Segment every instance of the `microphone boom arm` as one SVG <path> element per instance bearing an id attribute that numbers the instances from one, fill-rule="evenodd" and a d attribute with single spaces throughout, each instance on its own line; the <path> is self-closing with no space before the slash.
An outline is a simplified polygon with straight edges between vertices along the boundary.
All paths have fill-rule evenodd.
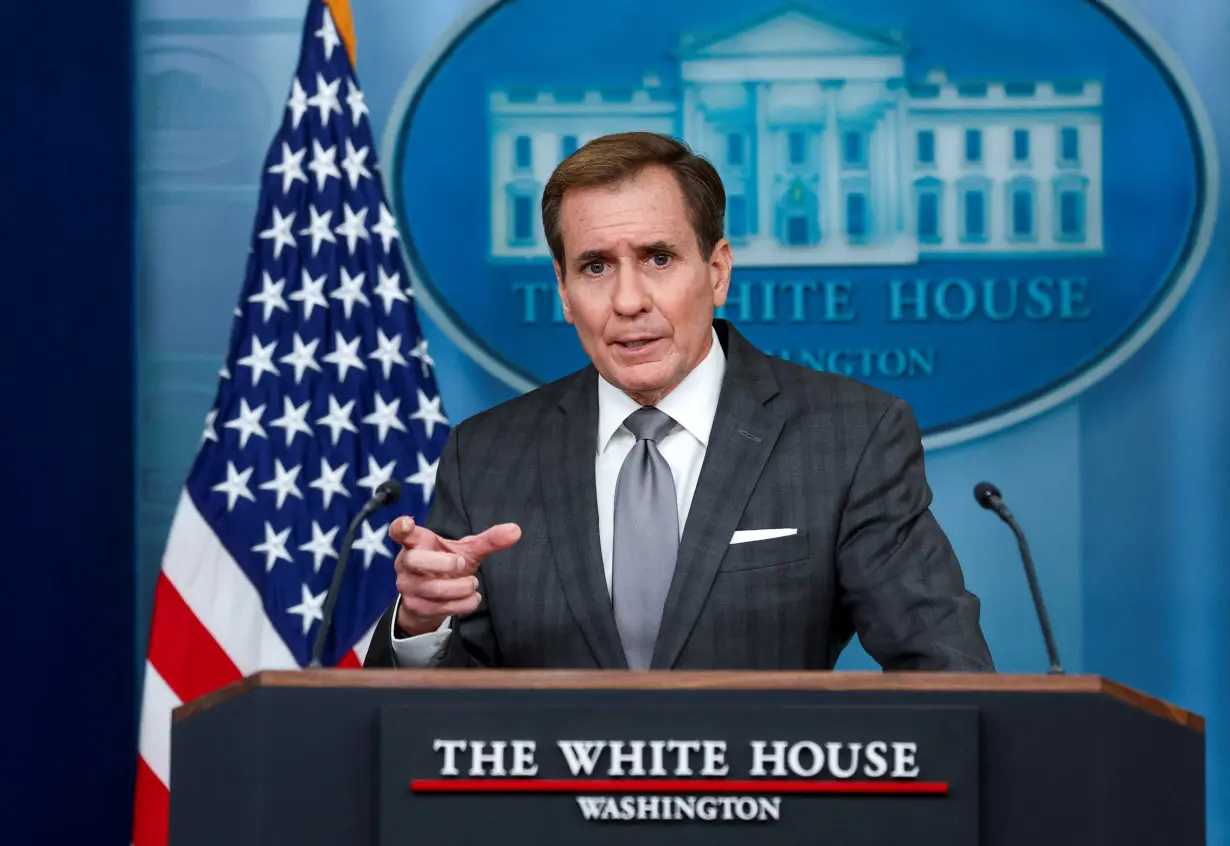
<path id="1" fill-rule="evenodd" d="M 1025 535 L 1006 506 L 1001 503 L 997 511 L 1013 532 L 1017 540 L 1028 583 L 1044 638 L 1050 664 L 1048 674 L 1064 674 L 1058 654 L 1033 561 Z"/>
<path id="2" fill-rule="evenodd" d="M 349 524 L 332 577 L 322 614 L 322 620 L 315 637 L 309 668 L 322 668 L 321 659 L 334 612 L 352 545 L 358 528 L 369 516 L 380 508 L 396 502 L 400 496 L 401 490 L 400 484 L 393 480 L 382 483 L 376 490 L 373 496 L 363 507 Z"/>

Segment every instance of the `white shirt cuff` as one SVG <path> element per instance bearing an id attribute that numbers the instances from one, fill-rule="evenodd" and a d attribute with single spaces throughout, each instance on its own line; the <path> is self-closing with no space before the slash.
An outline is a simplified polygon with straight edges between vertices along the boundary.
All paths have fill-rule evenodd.
<path id="1" fill-rule="evenodd" d="M 444 620 L 436 631 L 409 637 L 399 637 L 396 625 L 400 601 L 400 595 L 392 615 L 390 630 L 392 648 L 396 665 L 403 667 L 426 667 L 432 665 L 447 642 L 451 634 L 451 617 Z"/>

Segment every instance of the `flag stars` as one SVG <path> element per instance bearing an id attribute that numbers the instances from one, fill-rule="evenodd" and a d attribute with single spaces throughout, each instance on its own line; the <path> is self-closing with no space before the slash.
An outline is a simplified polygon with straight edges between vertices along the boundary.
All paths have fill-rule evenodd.
<path id="1" fill-rule="evenodd" d="M 337 79 L 327 84 L 322 74 L 317 71 L 316 78 L 316 93 L 306 101 L 308 106 L 319 109 L 321 123 L 327 127 L 331 113 L 343 114 L 338 97 L 338 91 L 341 79 Z"/>
<path id="2" fill-rule="evenodd" d="M 295 407 L 289 397 L 283 396 L 283 415 L 271 422 L 271 426 L 284 429 L 285 441 L 288 448 L 293 442 L 296 434 L 301 432 L 311 438 L 314 433 L 305 420 L 310 406 L 310 401 L 305 401 L 301 406 Z"/>
<path id="3" fill-rule="evenodd" d="M 301 119 L 308 109 L 308 102 L 306 93 L 296 76 L 292 81 L 292 93 L 287 103 L 287 108 L 290 112 L 292 117 L 292 128 L 298 129 Z"/>
<path id="4" fill-rule="evenodd" d="M 428 352 L 428 342 L 424 339 L 420 339 L 416 345 L 410 352 L 411 357 L 418 359 L 420 363 L 424 377 L 428 375 L 430 367 L 434 366 L 434 361 Z"/>
<path id="5" fill-rule="evenodd" d="M 301 181 L 307 184 L 307 178 L 303 170 L 302 162 L 306 152 L 306 147 L 294 152 L 286 141 L 281 141 L 281 159 L 280 163 L 270 166 L 268 172 L 274 174 L 280 174 L 282 178 L 282 191 L 283 195 L 287 194 L 295 181 Z M 303 89 L 298 88 L 300 95 Z"/>
<path id="6" fill-rule="evenodd" d="M 354 304 L 359 301 L 365 306 L 370 307 L 370 302 L 362 288 L 366 275 L 363 271 L 352 277 L 346 268 L 342 267 L 340 271 L 341 275 L 341 282 L 337 289 L 330 294 L 330 298 L 338 300 L 343 304 L 344 313 L 347 319 L 351 318 Z"/>
<path id="7" fill-rule="evenodd" d="M 285 284 L 285 278 L 274 282 L 268 272 L 262 272 L 262 289 L 260 293 L 254 294 L 249 297 L 249 302 L 258 303 L 263 306 L 263 321 L 267 324 L 275 308 L 289 313 L 289 307 L 282 295 Z"/>
<path id="8" fill-rule="evenodd" d="M 346 238 L 348 250 L 353 256 L 358 239 L 369 240 L 369 234 L 366 228 L 367 207 L 363 207 L 357 211 L 353 211 L 349 203 L 345 203 L 342 210 L 344 217 L 343 223 L 335 229 L 336 233 Z"/>
<path id="9" fill-rule="evenodd" d="M 212 409 L 206 414 L 205 419 L 204 430 L 202 434 L 201 442 L 210 441 L 217 442 L 218 438 L 215 427 L 215 423 L 217 415 L 217 409 Z"/>
<path id="10" fill-rule="evenodd" d="M 304 498 L 302 493 L 297 484 L 297 478 L 301 470 L 302 465 L 297 465 L 288 471 L 284 467 L 280 459 L 275 459 L 275 478 L 260 485 L 259 489 L 273 491 L 276 495 L 276 509 L 281 509 L 287 497 L 292 495 L 300 499 Z"/>
<path id="11" fill-rule="evenodd" d="M 379 361 L 382 366 L 385 380 L 389 379 L 393 365 L 408 366 L 408 362 L 400 351 L 401 337 L 400 333 L 391 338 L 386 336 L 382 329 L 377 328 L 377 351 L 370 354 L 369 358 Z"/>
<path id="12" fill-rule="evenodd" d="M 314 572 L 319 572 L 324 559 L 328 557 L 338 558 L 338 552 L 334 547 L 334 542 L 339 528 L 335 527 L 325 534 L 317 522 L 313 519 L 312 526 L 312 540 L 298 547 L 300 551 L 312 553 L 314 560 Z"/>
<path id="13" fill-rule="evenodd" d="M 375 426 L 377 430 L 377 442 L 382 444 L 390 429 L 396 429 L 402 432 L 408 431 L 405 425 L 398 417 L 398 411 L 400 404 L 400 397 L 396 398 L 390 403 L 386 403 L 380 393 L 375 393 L 374 398 L 377 409 L 362 418 L 363 423 Z"/>
<path id="14" fill-rule="evenodd" d="M 237 501 L 241 497 L 255 503 L 255 498 L 248 486 L 248 481 L 254 471 L 251 467 L 241 472 L 237 471 L 233 462 L 227 461 L 227 480 L 212 486 L 211 491 L 227 494 L 227 511 L 232 512 Z"/>
<path id="15" fill-rule="evenodd" d="M 321 40 L 326 59 L 331 61 L 333 50 L 342 44 L 336 29 L 330 12 L 326 5 L 322 18 L 322 24 L 320 29 L 316 30 L 313 34 Z"/>
<path id="16" fill-rule="evenodd" d="M 399 234 L 394 217 L 382 201 L 379 210 L 379 220 L 372 228 L 371 232 L 381 237 L 382 248 L 385 253 L 389 252 L 392 241 L 399 238 Z"/>
<path id="17" fill-rule="evenodd" d="M 326 241 L 336 244 L 336 240 L 331 226 L 332 210 L 327 210 L 323 214 L 319 213 L 314 205 L 309 205 L 310 223 L 306 228 L 299 230 L 299 235 L 311 236 L 312 248 L 311 253 L 312 257 L 316 257 L 322 242 Z M 302 272 L 306 275 L 306 269 Z"/>
<path id="18" fill-rule="evenodd" d="M 293 335 L 293 351 L 279 359 L 280 363 L 288 364 L 294 367 L 295 373 L 295 384 L 298 385 L 307 369 L 324 372 L 315 358 L 315 351 L 320 342 L 320 338 L 315 338 L 308 345 L 303 342 L 298 332 Z"/>
<path id="19" fill-rule="evenodd" d="M 406 478 L 406 482 L 420 486 L 423 504 L 426 504 L 432 497 L 438 466 L 438 460 L 428 463 L 420 452 L 416 457 L 418 467 L 417 472 Z"/>
<path id="20" fill-rule="evenodd" d="M 369 110 L 365 103 L 364 95 L 351 78 L 347 78 L 347 87 L 348 91 L 346 101 L 351 111 L 351 121 L 354 126 L 358 126 L 362 116 L 370 114 Z"/>
<path id="21" fill-rule="evenodd" d="M 264 554 L 266 559 L 266 572 L 270 572 L 278 560 L 284 560 L 293 564 L 293 559 L 287 551 L 286 546 L 291 530 L 290 526 L 279 533 L 275 533 L 270 523 L 266 521 L 264 525 L 264 541 L 252 547 L 253 552 Z"/>
<path id="22" fill-rule="evenodd" d="M 346 150 L 346 155 L 342 163 L 342 169 L 346 171 L 352 189 L 356 188 L 361 178 L 371 178 L 372 176 L 365 163 L 370 148 L 366 146 L 356 150 L 350 138 L 345 140 Z"/>
<path id="23" fill-rule="evenodd" d="M 315 422 L 320 425 L 330 428 L 333 446 L 337 446 L 342 430 L 357 434 L 358 430 L 351 419 L 356 400 L 352 399 L 344 406 L 340 406 L 334 396 L 330 395 L 328 400 L 329 404 L 329 413 Z"/>
<path id="24" fill-rule="evenodd" d="M 379 282 L 373 292 L 380 297 L 383 302 L 386 316 L 391 315 L 393 304 L 396 300 L 408 304 L 408 299 L 400 287 L 400 273 L 387 274 L 382 266 L 378 266 L 378 273 Z"/>
<path id="25" fill-rule="evenodd" d="M 386 545 L 388 522 L 374 530 L 366 520 L 361 526 L 361 537 L 353 542 L 352 549 L 364 552 L 364 568 L 369 569 L 374 556 L 379 555 L 392 559 L 392 554 Z"/>
<path id="26" fill-rule="evenodd" d="M 357 482 L 359 486 L 370 489 L 372 497 L 378 487 L 391 479 L 395 470 L 396 460 L 391 460 L 388 464 L 383 466 L 379 465 L 373 457 L 368 455 L 368 474 Z"/>
<path id="27" fill-rule="evenodd" d="M 358 347 L 362 337 L 358 335 L 351 341 L 346 341 L 340 331 L 335 331 L 335 350 L 324 357 L 323 361 L 336 365 L 338 370 L 338 382 L 344 382 L 350 368 L 366 371 L 366 367 L 358 356 Z"/>
<path id="28" fill-rule="evenodd" d="M 328 509 L 334 495 L 349 497 L 349 493 L 341 482 L 349 465 L 345 463 L 336 468 L 332 467 L 326 458 L 322 457 L 320 476 L 316 479 L 309 483 L 309 487 L 320 490 L 323 500 L 323 508 Z"/>
<path id="29" fill-rule="evenodd" d="M 318 595 L 313 596 L 305 583 L 304 583 L 301 587 L 301 602 L 287 609 L 288 614 L 300 616 L 302 620 L 302 632 L 305 637 L 311 629 L 313 621 L 323 621 L 323 607 L 328 591 L 323 591 Z"/>
<path id="30" fill-rule="evenodd" d="M 273 240 L 273 254 L 275 259 L 279 259 L 283 246 L 294 248 L 296 245 L 294 236 L 291 231 L 296 212 L 292 211 L 288 216 L 284 217 L 278 207 L 274 206 L 272 210 L 273 219 L 269 228 L 260 232 L 259 237 L 264 240 Z"/>
<path id="31" fill-rule="evenodd" d="M 273 355 L 277 344 L 276 340 L 272 341 L 266 346 L 262 345 L 257 337 L 253 336 L 250 354 L 238 360 L 237 364 L 250 368 L 253 387 L 258 384 L 263 373 L 268 372 L 276 378 L 279 374 L 277 367 L 273 364 Z"/>
<path id="32" fill-rule="evenodd" d="M 448 421 L 441 411 L 441 399 L 439 395 L 430 400 L 421 389 L 416 389 L 418 400 L 418 409 L 409 419 L 422 421 L 428 438 L 433 437 L 435 424 L 448 425 Z"/>
<path id="33" fill-rule="evenodd" d="M 238 430 L 241 449 L 245 447 L 250 437 L 254 435 L 267 440 L 267 434 L 260 421 L 266 408 L 266 404 L 261 405 L 254 409 L 250 408 L 246 399 L 241 397 L 241 406 L 238 416 L 224 424 L 225 428 Z"/>
<path id="34" fill-rule="evenodd" d="M 327 150 L 323 148 L 318 140 L 313 139 L 313 157 L 307 168 L 315 174 L 318 192 L 324 190 L 327 180 L 331 176 L 341 180 L 341 173 L 338 168 L 335 160 L 337 151 L 336 146 L 331 146 Z"/>
<path id="35" fill-rule="evenodd" d="M 302 273 L 301 288 L 290 295 L 290 300 L 303 303 L 305 321 L 310 318 L 315 307 L 319 306 L 327 312 L 329 307 L 328 302 L 324 295 L 323 290 L 327 278 L 327 274 L 314 280 L 305 268 Z"/>

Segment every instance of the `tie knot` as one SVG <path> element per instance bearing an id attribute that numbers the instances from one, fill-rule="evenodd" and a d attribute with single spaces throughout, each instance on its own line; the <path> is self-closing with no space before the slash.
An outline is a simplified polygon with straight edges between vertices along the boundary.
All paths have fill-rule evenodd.
<path id="1" fill-rule="evenodd" d="M 638 440 L 660 441 L 670 431 L 676 421 L 668 415 L 655 407 L 644 407 L 630 414 L 625 420 L 624 424 Z"/>

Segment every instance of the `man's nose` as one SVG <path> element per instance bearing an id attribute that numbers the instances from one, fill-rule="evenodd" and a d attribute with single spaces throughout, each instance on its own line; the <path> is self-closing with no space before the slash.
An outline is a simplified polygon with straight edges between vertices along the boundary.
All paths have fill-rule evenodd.
<path id="1" fill-rule="evenodd" d="M 631 262 L 621 262 L 617 270 L 615 284 L 612 294 L 612 308 L 618 314 L 630 316 L 652 309 L 652 294 L 638 264 Z"/>

